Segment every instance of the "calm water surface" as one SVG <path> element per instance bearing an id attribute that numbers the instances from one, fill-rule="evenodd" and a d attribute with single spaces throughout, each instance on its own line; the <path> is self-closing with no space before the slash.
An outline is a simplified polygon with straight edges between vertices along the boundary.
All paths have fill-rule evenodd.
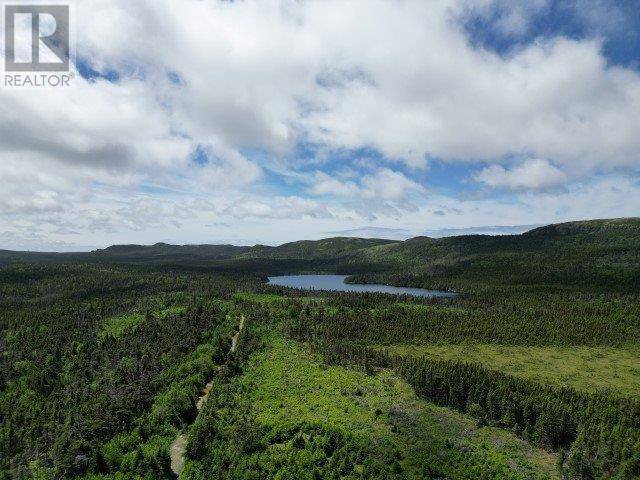
<path id="1" fill-rule="evenodd" d="M 274 276 L 268 278 L 268 284 L 301 289 L 352 292 L 374 292 L 405 295 L 410 295 L 418 297 L 452 297 L 456 295 L 455 293 L 417 288 L 391 286 L 378 284 L 348 284 L 343 281 L 348 277 L 345 275 L 289 275 L 285 276 Z"/>

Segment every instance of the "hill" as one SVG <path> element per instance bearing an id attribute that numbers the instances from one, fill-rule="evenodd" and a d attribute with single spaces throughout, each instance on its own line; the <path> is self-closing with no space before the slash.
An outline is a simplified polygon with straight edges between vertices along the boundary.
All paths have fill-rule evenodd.
<path id="1" fill-rule="evenodd" d="M 170 259 L 173 261 L 196 260 L 213 260 L 233 258 L 253 248 L 249 247 L 226 245 L 173 245 L 165 243 L 158 243 L 149 246 L 143 245 L 116 245 L 91 252 L 92 257 L 108 260 L 133 261 L 149 261 Z"/>
<path id="2" fill-rule="evenodd" d="M 380 282 L 461 290 L 481 285 L 529 285 L 538 284 L 588 287 L 595 284 L 618 289 L 634 288 L 640 280 L 640 217 L 569 222 L 540 227 L 519 235 L 469 235 L 439 238 L 417 237 L 404 241 L 340 237 L 312 241 L 305 240 L 288 243 L 279 246 L 175 245 L 160 243 L 153 245 L 117 245 L 87 253 L 45 253 L 0 251 L 0 263 L 19 261 L 43 261 L 52 262 L 69 261 L 106 262 L 193 266 L 202 269 L 267 273 L 302 271 L 337 271 L 348 274 L 358 274 L 353 280 L 364 282 Z"/>
<path id="3" fill-rule="evenodd" d="M 313 241 L 306 240 L 287 243 L 276 247 L 257 246 L 239 256 L 245 258 L 290 259 L 338 259 L 358 255 L 365 249 L 374 247 L 399 243 L 398 241 L 381 239 L 372 239 L 345 237 L 335 237 Z"/>
<path id="4" fill-rule="evenodd" d="M 403 242 L 349 238 L 293 242 L 279 246 L 185 245 L 118 245 L 94 252 L 69 254 L 0 251 L 5 261 L 30 260 L 0 267 L 0 478 L 172 479 L 172 446 L 186 443 L 182 479 L 197 480 L 217 478 L 351 478 L 554 479 L 637 478 L 640 471 L 640 404 L 638 400 L 640 345 L 640 219 L 612 219 L 550 225 L 512 236 L 473 235 L 435 239 L 421 236 Z M 264 275 L 314 271 L 356 273 L 351 279 L 457 290 L 460 294 L 445 298 L 400 297 L 373 293 L 307 292 L 265 284 Z"/>
<path id="5" fill-rule="evenodd" d="M 528 284 L 536 283 L 559 284 L 594 284 L 624 287 L 634 287 L 640 278 L 640 218 L 628 218 L 570 222 L 541 227 L 519 235 L 492 236 L 488 235 L 471 235 L 440 238 L 418 237 L 399 243 L 374 246 L 360 252 L 351 260 L 355 263 L 365 263 L 386 264 L 389 268 L 398 272 L 395 281 L 406 283 L 411 277 L 416 284 L 435 283 L 475 283 Z M 360 281 L 367 280 L 361 276 Z"/>
<path id="6" fill-rule="evenodd" d="M 159 262 L 187 262 L 200 261 L 265 259 L 276 260 L 318 260 L 341 259 L 355 255 L 361 250 L 375 246 L 398 243 L 394 240 L 336 237 L 314 241 L 305 240 L 286 243 L 279 246 L 256 245 L 252 246 L 217 245 L 213 244 L 191 245 L 175 245 L 164 243 L 157 243 L 153 245 L 143 245 L 135 244 L 115 245 L 89 252 L 77 252 L 65 253 L 0 250 L 0 264 L 16 261 L 50 262 L 61 261 L 111 261 L 136 263 Z"/>
<path id="7" fill-rule="evenodd" d="M 159 243 L 150 246 L 136 245 L 116 245 L 92 252 L 90 256 L 106 260 L 131 261 L 133 262 L 164 261 L 178 262 L 182 261 L 267 259 L 272 260 L 303 260 L 338 259 L 355 255 L 360 250 L 374 246 L 395 243 L 391 240 L 336 237 L 314 241 L 308 240 L 292 242 L 277 246 L 256 245 L 251 246 L 215 245 L 172 245 L 164 243 Z"/>

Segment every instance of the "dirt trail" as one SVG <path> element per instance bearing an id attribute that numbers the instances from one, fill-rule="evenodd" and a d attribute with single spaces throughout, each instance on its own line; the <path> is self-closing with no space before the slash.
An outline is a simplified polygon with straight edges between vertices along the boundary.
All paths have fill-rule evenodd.
<path id="1" fill-rule="evenodd" d="M 174 474 L 175 478 L 179 478 L 181 473 L 184 468 L 186 447 L 187 443 L 187 436 L 184 432 L 176 437 L 170 448 L 171 469 Z M 197 410 L 200 411 L 206 402 L 213 386 L 213 379 L 207 383 L 202 392 L 202 394 L 198 399 L 196 405 Z M 240 318 L 239 329 L 232 338 L 230 353 L 236 352 L 236 350 L 239 337 L 244 327 L 245 321 L 244 314 Z M 217 366 L 215 370 L 216 373 L 220 371 L 223 366 Z"/>
<path id="2" fill-rule="evenodd" d="M 184 468 L 185 456 L 187 440 L 187 435 L 183 433 L 177 437 L 171 445 L 170 450 L 171 465 L 171 469 L 174 474 L 177 479 Z"/>
<path id="3" fill-rule="evenodd" d="M 240 335 L 244 327 L 245 318 L 243 314 L 240 319 L 240 321 L 239 328 L 237 332 L 232 338 L 232 342 L 230 350 L 231 354 L 232 353 L 236 351 L 237 343 Z"/>

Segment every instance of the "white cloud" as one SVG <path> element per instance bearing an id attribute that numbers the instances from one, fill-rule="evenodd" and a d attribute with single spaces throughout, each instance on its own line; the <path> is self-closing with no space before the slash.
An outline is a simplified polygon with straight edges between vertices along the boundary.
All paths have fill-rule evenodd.
<path id="1" fill-rule="evenodd" d="M 367 198 L 374 198 L 388 200 L 401 200 L 406 198 L 409 192 L 415 192 L 424 193 L 425 189 L 420 185 L 399 172 L 391 170 L 387 168 L 382 168 L 372 175 L 366 176 L 362 179 L 363 187 L 363 195 Z"/>
<path id="2" fill-rule="evenodd" d="M 353 181 L 342 181 L 323 172 L 316 172 L 313 186 L 307 191 L 314 195 L 330 195 L 355 199 L 400 201 L 406 199 L 409 193 L 414 192 L 425 193 L 425 188 L 407 177 L 402 173 L 386 168 L 380 168 L 374 173 L 363 176 L 359 184 Z"/>
<path id="3" fill-rule="evenodd" d="M 324 204 L 311 200 L 295 196 L 289 197 L 277 197 L 269 200 L 259 199 L 244 199 L 233 203 L 220 211 L 220 213 L 237 219 L 252 218 L 279 219 L 306 219 L 331 218 L 334 216 Z"/>
<path id="4" fill-rule="evenodd" d="M 191 180 L 195 183 L 201 183 L 215 190 L 224 190 L 233 187 L 241 187 L 252 184 L 261 178 L 263 174 L 262 169 L 257 165 L 238 152 L 231 149 L 219 148 L 209 145 L 205 150 L 208 155 L 208 163 L 194 168 Z"/>
<path id="5" fill-rule="evenodd" d="M 450 0 L 397 2 L 384 0 L 290 2 L 286 1 L 204 2 L 195 1 L 111 2 L 107 8 L 102 0 L 93 0 L 85 6 L 110 14 L 83 17 L 80 48 L 91 52 L 97 65 L 129 66 L 134 61 L 144 66 L 151 86 L 169 100 L 171 118 L 192 137 L 238 148 L 264 148 L 281 153 L 303 136 L 335 148 L 374 147 L 391 158 L 400 158 L 414 166 L 425 166 L 425 155 L 451 159 L 497 159 L 507 155 L 525 153 L 550 159 L 573 171 L 585 172 L 597 167 L 635 163 L 640 149 L 640 76 L 633 71 L 607 67 L 597 42 L 558 38 L 530 46 L 507 59 L 471 46 L 457 19 L 463 17 L 471 2 Z M 525 18 L 546 3 L 540 0 L 534 4 L 519 2 L 516 17 Z M 184 83 L 179 87 L 163 85 L 160 80 L 166 71 L 177 71 Z"/>
<path id="6" fill-rule="evenodd" d="M 319 171 L 315 173 L 315 184 L 309 189 L 309 193 L 316 195 L 331 195 L 345 197 L 353 197 L 360 194 L 360 189 L 356 183 L 352 181 L 342 181 L 323 172 Z"/>
<path id="7" fill-rule="evenodd" d="M 326 1 L 254 0 L 223 2 L 192 0 L 85 0 L 77 5 L 78 53 L 97 69 L 115 69 L 122 74 L 117 82 L 76 78 L 71 89 L 0 89 L 0 229 L 17 232 L 16 218 L 61 241 L 77 241 L 83 234 L 94 243 L 118 239 L 132 231 L 150 238 L 172 228 L 195 235 L 197 222 L 209 223 L 230 216 L 242 230 L 244 217 L 288 221 L 312 218 L 323 231 L 345 229 L 329 222 L 359 222 L 377 219 L 404 219 L 409 223 L 434 217 L 429 212 L 458 208 L 468 221 L 470 204 L 438 197 L 415 180 L 412 168 L 426 168 L 428 158 L 489 164 L 475 179 L 491 187 L 523 191 L 563 206 L 569 197 L 548 197 L 551 187 L 593 184 L 596 172 L 635 171 L 640 165 L 640 74 L 634 70 L 608 66 L 599 41 L 548 38 L 504 57 L 471 45 L 460 21 L 472 6 L 489 4 L 483 0 L 386 0 Z M 521 1 L 500 27 L 517 35 L 526 30 L 531 8 L 544 8 L 545 0 L 536 0 L 534 5 Z M 353 148 L 376 152 L 364 161 L 350 158 L 336 170 L 332 152 L 350 152 Z M 293 148 L 301 141 L 313 143 L 319 152 L 314 159 L 294 160 Z M 270 184 L 266 170 L 288 180 L 288 186 L 307 185 L 308 191 L 282 191 Z M 610 217 L 621 208 L 616 194 L 602 197 Z M 209 163 L 194 166 L 190 156 L 198 147 L 207 151 Z M 303 163 L 320 170 L 309 179 L 295 167 Z M 150 185 L 171 193 L 141 195 L 141 188 Z M 507 159 L 516 157 L 536 159 L 512 167 Z M 362 170 L 370 172 L 360 177 L 348 174 L 350 166 Z M 282 229 L 283 235 L 297 236 L 299 229 Z M 441 222 L 451 221 L 451 215 L 437 216 Z M 273 171 L 263 161 L 279 167 Z"/>
<path id="8" fill-rule="evenodd" d="M 375 227 L 377 226 L 368 226 L 364 227 L 358 227 L 350 229 L 325 232 L 326 234 L 336 236 L 362 237 L 371 238 L 391 239 L 400 240 L 405 240 L 410 237 L 409 231 L 403 228 Z"/>
<path id="9" fill-rule="evenodd" d="M 524 189 L 538 190 L 561 186 L 566 182 L 566 175 L 547 160 L 541 159 L 528 159 L 521 164 L 508 170 L 499 165 L 490 165 L 474 175 L 474 179 L 491 187 L 513 189 L 513 190 Z"/>

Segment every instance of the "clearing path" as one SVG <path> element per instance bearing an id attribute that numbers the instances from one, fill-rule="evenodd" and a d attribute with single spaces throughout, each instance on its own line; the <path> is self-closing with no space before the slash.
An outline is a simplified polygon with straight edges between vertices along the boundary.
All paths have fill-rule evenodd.
<path id="1" fill-rule="evenodd" d="M 181 473 L 184 468 L 186 447 L 187 443 L 187 437 L 186 433 L 180 433 L 173 442 L 170 447 L 171 470 L 174 474 L 178 479 Z M 213 385 L 213 380 L 210 380 L 206 385 L 196 403 L 197 410 L 200 411 L 206 402 Z M 234 353 L 236 350 L 239 337 L 244 327 L 245 321 L 244 314 L 240 318 L 239 329 L 232 338 L 230 353 Z M 222 367 L 217 365 L 215 372 L 219 372 Z"/>
<path id="2" fill-rule="evenodd" d="M 170 449 L 171 469 L 175 476 L 178 477 L 184 468 L 185 459 L 185 455 L 187 440 L 187 434 L 181 433 L 174 441 L 171 445 Z"/>
<path id="3" fill-rule="evenodd" d="M 336 365 L 327 367 L 322 356 L 311 351 L 309 346 L 283 338 L 275 332 L 269 337 L 263 337 L 265 348 L 253 354 L 247 364 L 240 380 L 257 423 L 266 430 L 276 435 L 296 430 L 301 424 L 311 425 L 318 424 L 350 433 L 379 445 L 391 441 L 404 453 L 400 462 L 408 478 L 424 478 L 425 470 L 432 470 L 433 478 L 472 480 L 491 478 L 506 480 L 559 480 L 556 455 L 535 447 L 511 433 L 495 427 L 481 426 L 472 417 L 447 408 L 437 406 L 417 396 L 414 389 L 391 370 L 385 370 L 369 376 L 363 371 Z M 272 454 L 279 459 L 280 446 L 267 446 L 267 455 Z"/>
<path id="4" fill-rule="evenodd" d="M 238 329 L 237 333 L 233 336 L 230 351 L 232 353 L 236 351 L 237 343 L 240 335 L 244 327 L 245 318 L 243 314 L 240 319 L 239 329 Z"/>

